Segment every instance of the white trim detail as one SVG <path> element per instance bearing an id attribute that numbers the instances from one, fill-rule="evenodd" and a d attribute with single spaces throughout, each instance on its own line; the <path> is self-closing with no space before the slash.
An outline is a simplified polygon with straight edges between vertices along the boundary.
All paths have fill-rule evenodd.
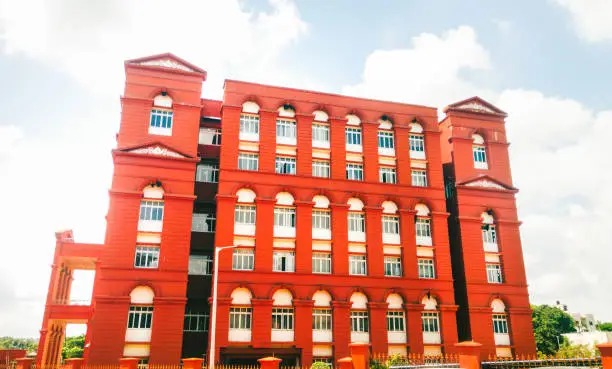
<path id="1" fill-rule="evenodd" d="M 181 158 L 185 158 L 185 156 L 160 145 L 156 145 L 154 146 L 149 146 L 128 151 L 127 152 L 136 154 L 151 155 L 168 157 Z"/>
<path id="2" fill-rule="evenodd" d="M 481 104 L 475 102 L 471 102 L 459 106 L 454 109 L 467 110 L 497 114 L 495 111 Z"/>
<path id="3" fill-rule="evenodd" d="M 148 66 L 155 66 L 185 71 L 190 72 L 196 72 L 196 71 L 181 63 L 171 59 L 155 59 L 157 60 L 142 61 L 144 62 L 137 63 L 137 65 Z"/>
<path id="4" fill-rule="evenodd" d="M 247 101 L 242 104 L 242 112 L 245 113 L 258 114 L 260 109 L 259 105 L 256 103 L 251 101 Z"/>
<path id="5" fill-rule="evenodd" d="M 475 181 L 464 184 L 465 186 L 472 187 L 479 187 L 497 189 L 503 190 L 507 190 L 507 188 L 503 186 L 489 180 L 482 178 L 484 179 L 475 180 Z"/>

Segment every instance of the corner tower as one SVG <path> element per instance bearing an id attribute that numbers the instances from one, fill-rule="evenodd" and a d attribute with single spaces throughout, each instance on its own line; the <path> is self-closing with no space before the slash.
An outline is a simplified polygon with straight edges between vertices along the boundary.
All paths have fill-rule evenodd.
<path id="1" fill-rule="evenodd" d="M 449 229 L 456 302 L 460 307 L 457 317 L 459 340 L 471 339 L 482 344 L 488 355 L 508 356 L 513 354 L 535 354 L 535 349 L 530 308 L 520 235 L 515 196 L 518 190 L 513 187 L 510 166 L 505 126 L 506 113 L 477 96 L 448 106 L 444 110 L 446 117 L 440 122 L 442 154 L 449 221 Z"/>

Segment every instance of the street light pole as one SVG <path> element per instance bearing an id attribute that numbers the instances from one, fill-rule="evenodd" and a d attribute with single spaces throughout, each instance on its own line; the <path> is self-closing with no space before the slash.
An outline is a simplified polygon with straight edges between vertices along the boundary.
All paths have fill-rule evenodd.
<path id="1" fill-rule="evenodd" d="M 210 333 L 211 337 L 210 343 L 209 364 L 209 369 L 214 369 L 215 361 L 215 354 L 216 329 L 217 297 L 218 276 L 219 264 L 219 255 L 221 251 L 227 249 L 236 248 L 236 245 L 232 245 L 230 246 L 223 246 L 215 248 L 214 266 L 213 287 L 212 295 L 213 299 L 212 303 L 211 322 L 211 329 Z"/>

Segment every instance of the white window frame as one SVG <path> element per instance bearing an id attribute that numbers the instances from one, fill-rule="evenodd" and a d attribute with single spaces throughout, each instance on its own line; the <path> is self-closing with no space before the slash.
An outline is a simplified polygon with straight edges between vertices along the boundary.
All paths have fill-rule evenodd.
<path id="1" fill-rule="evenodd" d="M 382 131 L 378 130 L 378 151 L 379 155 L 388 156 L 395 156 L 394 134 L 390 131 Z"/>
<path id="2" fill-rule="evenodd" d="M 312 210 L 312 228 L 320 230 L 331 230 L 331 212 L 324 210 Z"/>
<path id="3" fill-rule="evenodd" d="M 363 181 L 364 177 L 363 166 L 362 164 L 352 163 L 346 163 L 346 179 L 350 180 Z"/>
<path id="4" fill-rule="evenodd" d="M 259 155 L 256 153 L 249 153 L 241 152 L 238 156 L 238 170 L 258 171 L 258 163 Z"/>
<path id="5" fill-rule="evenodd" d="M 208 276 L 212 275 L 213 260 L 210 255 L 194 255 L 189 255 L 188 275 L 203 275 Z"/>
<path id="6" fill-rule="evenodd" d="M 382 166 L 379 169 L 379 181 L 382 183 L 392 184 L 396 184 L 397 182 L 397 172 L 396 168 L 392 167 L 388 167 Z"/>
<path id="7" fill-rule="evenodd" d="M 273 272 L 295 272 L 295 251 L 281 251 L 277 250 L 273 252 Z"/>
<path id="8" fill-rule="evenodd" d="M 331 170 L 330 161 L 328 160 L 314 160 L 313 158 L 312 163 L 312 176 L 315 177 L 326 178 L 330 178 Z"/>
<path id="9" fill-rule="evenodd" d="M 127 329 L 151 329 L 152 325 L 153 310 L 153 306 L 149 306 L 131 305 L 129 309 L 128 316 Z"/>
<path id="10" fill-rule="evenodd" d="M 349 212 L 348 215 L 348 228 L 349 232 L 365 233 L 365 215 L 364 213 L 354 212 Z"/>
<path id="11" fill-rule="evenodd" d="M 331 253 L 327 252 L 312 252 L 312 274 L 332 274 L 332 258 Z"/>
<path id="12" fill-rule="evenodd" d="M 159 261 L 160 247 L 156 246 L 137 245 L 135 251 L 134 268 L 155 269 L 159 267 Z"/>
<path id="13" fill-rule="evenodd" d="M 239 307 L 231 306 L 229 313 L 229 329 L 244 330 L 251 330 L 252 326 L 252 307 Z"/>
<path id="14" fill-rule="evenodd" d="M 412 186 L 421 187 L 427 187 L 428 185 L 427 178 L 427 174 L 426 170 L 416 169 L 412 169 L 411 172 Z"/>
<path id="15" fill-rule="evenodd" d="M 509 334 L 508 323 L 506 314 L 493 314 L 492 317 L 493 322 L 494 334 Z"/>
<path id="16" fill-rule="evenodd" d="M 276 140 L 277 144 L 281 144 L 296 145 L 296 141 L 297 129 L 296 121 L 284 119 L 276 119 Z"/>
<path id="17" fill-rule="evenodd" d="M 183 332 L 208 332 L 209 321 L 210 317 L 208 313 L 198 312 L 193 312 L 188 308 L 185 313 L 184 320 L 184 327 Z"/>
<path id="18" fill-rule="evenodd" d="M 497 235 L 496 228 L 494 224 L 483 224 L 481 228 L 482 237 L 483 243 L 483 247 L 486 252 L 498 252 Z"/>
<path id="19" fill-rule="evenodd" d="M 289 207 L 274 207 L 274 226 L 277 227 L 291 228 L 295 228 L 296 224 L 296 209 Z"/>
<path id="20" fill-rule="evenodd" d="M 388 234 L 399 235 L 399 217 L 396 216 L 384 215 L 382 217 L 382 222 L 383 234 Z"/>
<path id="21" fill-rule="evenodd" d="M 173 117 L 173 111 L 166 109 L 154 108 L 151 109 L 149 126 L 148 132 L 149 134 L 170 136 L 172 135 Z"/>
<path id="22" fill-rule="evenodd" d="M 431 220 L 430 218 L 417 217 L 415 224 L 415 230 L 417 245 L 431 246 L 432 244 Z"/>
<path id="23" fill-rule="evenodd" d="M 219 168 L 218 164 L 205 163 L 201 163 L 197 165 L 196 174 L 196 182 L 213 183 L 218 183 L 219 172 Z"/>
<path id="24" fill-rule="evenodd" d="M 209 213 L 193 213 L 192 218 L 192 232 L 211 233 L 215 233 L 216 229 L 216 215 L 213 211 Z"/>
<path id="25" fill-rule="evenodd" d="M 440 328 L 439 315 L 437 311 L 435 312 L 423 312 L 421 315 L 422 325 L 422 329 L 423 333 L 440 333 Z"/>
<path id="26" fill-rule="evenodd" d="M 280 174 L 296 175 L 296 158 L 294 157 L 277 156 L 275 160 L 275 173 Z"/>
<path id="27" fill-rule="evenodd" d="M 312 329 L 315 331 L 333 331 L 332 310 L 329 308 L 313 308 L 312 313 Z"/>
<path id="28" fill-rule="evenodd" d="M 259 116 L 245 114 L 241 114 L 240 118 L 239 139 L 249 141 L 259 141 L 259 125 L 260 121 Z"/>
<path id="29" fill-rule="evenodd" d="M 255 225 L 256 221 L 256 205 L 239 205 L 241 204 L 235 206 L 235 224 L 251 225 Z"/>
<path id="30" fill-rule="evenodd" d="M 480 145 L 473 145 L 472 147 L 474 166 L 474 168 L 479 169 L 488 169 L 488 166 L 486 150 L 484 146 Z"/>
<path id="31" fill-rule="evenodd" d="M 294 321 L 294 311 L 293 307 L 272 307 L 272 331 L 293 331 L 295 326 Z"/>
<path id="32" fill-rule="evenodd" d="M 402 271 L 401 256 L 384 256 L 384 275 L 391 277 L 402 277 Z"/>
<path id="33" fill-rule="evenodd" d="M 243 270 L 250 271 L 254 269 L 254 258 L 255 250 L 252 248 L 237 248 L 233 250 L 232 261 L 232 270 Z"/>
<path id="34" fill-rule="evenodd" d="M 363 254 L 349 254 L 349 274 L 354 275 L 367 276 L 367 255 Z"/>
<path id="35" fill-rule="evenodd" d="M 313 123 L 312 128 L 312 146 L 319 148 L 330 148 L 330 126 L 326 124 Z"/>
<path id="36" fill-rule="evenodd" d="M 418 279 L 435 279 L 436 277 L 435 262 L 433 258 L 417 258 L 418 274 Z"/>
<path id="37" fill-rule="evenodd" d="M 487 281 L 492 284 L 501 284 L 503 283 L 503 279 L 502 268 L 500 263 L 486 263 Z"/>
<path id="38" fill-rule="evenodd" d="M 361 128 L 355 127 L 346 127 L 345 130 L 345 139 L 347 147 L 347 151 L 349 148 L 354 148 L 358 146 L 361 147 L 362 145 L 362 132 Z M 357 150 L 360 151 L 362 150 Z"/>
<path id="39" fill-rule="evenodd" d="M 163 225 L 164 205 L 164 201 L 146 200 L 141 200 L 140 205 L 138 228 L 139 231 L 144 231 L 161 232 Z"/>
<path id="40" fill-rule="evenodd" d="M 201 145 L 206 145 L 221 146 L 221 128 L 200 127 L 198 142 Z"/>
<path id="41" fill-rule="evenodd" d="M 387 313 L 387 332 L 405 332 L 406 325 L 405 319 L 405 315 L 404 311 L 393 310 L 389 310 Z"/>
<path id="42" fill-rule="evenodd" d="M 351 328 L 351 332 L 369 333 L 369 316 L 368 311 L 361 311 L 351 310 L 350 314 Z"/>
<path id="43" fill-rule="evenodd" d="M 409 138 L 410 158 L 417 159 L 426 159 L 425 151 L 424 134 L 409 134 Z"/>

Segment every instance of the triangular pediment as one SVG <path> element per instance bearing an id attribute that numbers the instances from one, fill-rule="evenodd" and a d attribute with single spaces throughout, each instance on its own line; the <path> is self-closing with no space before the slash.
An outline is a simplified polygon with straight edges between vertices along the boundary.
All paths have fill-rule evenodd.
<path id="1" fill-rule="evenodd" d="M 135 147 L 132 147 L 120 149 L 118 151 L 126 153 L 142 155 L 162 157 L 177 158 L 191 158 L 191 157 L 180 152 L 163 144 L 155 142 L 157 143 L 152 143 Z"/>
<path id="2" fill-rule="evenodd" d="M 446 107 L 444 110 L 445 113 L 450 110 L 453 111 L 460 111 L 474 113 L 487 114 L 501 116 L 506 117 L 507 113 L 479 97 L 476 96 L 471 98 L 457 102 Z"/>
<path id="3" fill-rule="evenodd" d="M 508 191 L 517 191 L 514 187 L 507 185 L 488 176 L 478 176 L 478 177 L 470 179 L 458 183 L 456 184 L 460 186 L 478 188 L 499 190 Z"/>
<path id="4" fill-rule="evenodd" d="M 126 64 L 130 65 L 151 67 L 164 69 L 168 69 L 185 72 L 202 74 L 206 75 L 206 72 L 200 68 L 170 53 L 166 53 L 126 61 Z"/>

